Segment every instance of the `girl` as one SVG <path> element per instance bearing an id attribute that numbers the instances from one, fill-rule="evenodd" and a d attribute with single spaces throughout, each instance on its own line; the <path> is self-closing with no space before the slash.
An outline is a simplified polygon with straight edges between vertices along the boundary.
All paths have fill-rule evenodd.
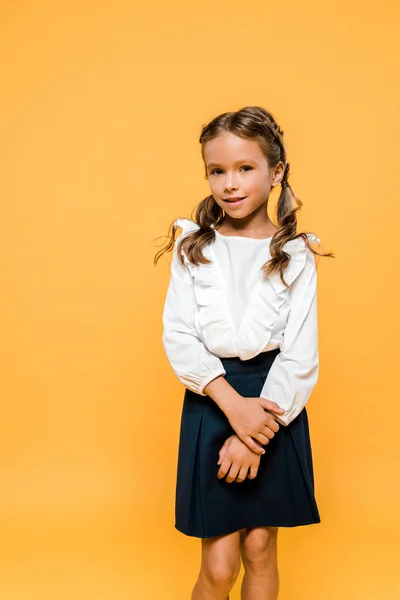
<path id="1" fill-rule="evenodd" d="M 249 106 L 237 111 L 219 115 L 202 129 L 200 140 L 205 172 L 212 193 L 197 206 L 195 220 L 179 218 L 170 225 L 170 242 L 155 256 L 155 264 L 162 254 L 173 249 L 170 280 L 163 313 L 163 346 L 172 369 L 185 387 L 181 420 L 176 486 L 175 527 L 184 534 L 202 539 L 202 558 L 199 576 L 192 593 L 191 600 L 226 600 L 238 576 L 242 559 L 245 571 L 241 590 L 243 600 L 272 600 L 278 597 L 277 536 L 279 527 L 293 527 L 321 522 L 314 494 L 313 465 L 306 404 L 317 382 L 319 369 L 315 254 L 334 257 L 332 253 L 318 253 L 310 244 L 321 241 L 312 233 L 297 233 L 296 211 L 303 205 L 291 188 L 283 133 L 272 114 L 260 107 Z M 271 188 L 281 185 L 277 211 L 277 227 L 266 212 Z M 176 227 L 182 227 L 182 232 L 175 241 Z M 291 206 L 294 198 L 299 207 Z"/>

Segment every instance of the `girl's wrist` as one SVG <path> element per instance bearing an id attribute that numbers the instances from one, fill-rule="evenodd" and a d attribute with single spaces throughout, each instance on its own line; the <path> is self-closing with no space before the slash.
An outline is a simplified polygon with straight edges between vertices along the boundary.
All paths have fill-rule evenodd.
<path id="1" fill-rule="evenodd" d="M 224 376 L 219 376 L 208 384 L 203 390 L 208 396 L 212 398 L 224 413 L 226 415 L 231 414 L 243 399 L 243 398 L 227 381 Z"/>

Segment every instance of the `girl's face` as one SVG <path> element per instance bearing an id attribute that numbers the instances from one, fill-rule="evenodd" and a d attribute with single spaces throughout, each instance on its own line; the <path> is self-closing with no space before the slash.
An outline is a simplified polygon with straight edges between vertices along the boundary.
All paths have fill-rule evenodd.
<path id="1" fill-rule="evenodd" d="M 231 219 L 242 219 L 257 211 L 266 211 L 266 207 L 271 188 L 279 183 L 284 171 L 284 165 L 281 160 L 273 170 L 270 169 L 267 161 L 257 141 L 244 139 L 229 132 L 225 132 L 204 145 L 204 160 L 211 192 L 216 202 Z M 234 198 L 241 199 L 234 202 Z"/>

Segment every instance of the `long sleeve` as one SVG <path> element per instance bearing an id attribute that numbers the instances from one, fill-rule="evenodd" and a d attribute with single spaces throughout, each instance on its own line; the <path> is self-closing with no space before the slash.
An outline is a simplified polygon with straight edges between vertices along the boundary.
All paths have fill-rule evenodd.
<path id="1" fill-rule="evenodd" d="M 279 404 L 286 412 L 282 415 L 276 416 L 276 420 L 281 424 L 286 426 L 297 417 L 307 402 L 318 380 L 319 368 L 317 306 L 317 276 L 314 256 L 311 251 L 307 249 L 306 261 L 303 269 L 293 283 L 289 291 L 289 298 L 290 308 L 283 339 L 280 344 L 280 352 L 276 357 L 269 371 L 259 397 L 267 398 Z"/>
<path id="2" fill-rule="evenodd" d="M 226 373 L 221 361 L 218 357 L 210 352 L 199 337 L 195 327 L 194 319 L 195 301 L 192 276 L 186 266 L 178 262 L 177 247 L 183 233 L 175 242 L 171 264 L 171 274 L 163 312 L 163 330 L 162 341 L 167 358 L 175 374 L 184 385 L 193 392 L 205 396 L 204 387 L 215 378 Z"/>

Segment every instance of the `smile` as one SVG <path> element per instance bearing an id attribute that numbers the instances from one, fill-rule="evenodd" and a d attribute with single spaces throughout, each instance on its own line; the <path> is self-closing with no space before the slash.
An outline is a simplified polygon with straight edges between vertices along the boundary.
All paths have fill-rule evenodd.
<path id="1" fill-rule="evenodd" d="M 246 197 L 241 198 L 236 200 L 224 200 L 224 202 L 235 205 L 237 205 L 243 202 Z"/>

